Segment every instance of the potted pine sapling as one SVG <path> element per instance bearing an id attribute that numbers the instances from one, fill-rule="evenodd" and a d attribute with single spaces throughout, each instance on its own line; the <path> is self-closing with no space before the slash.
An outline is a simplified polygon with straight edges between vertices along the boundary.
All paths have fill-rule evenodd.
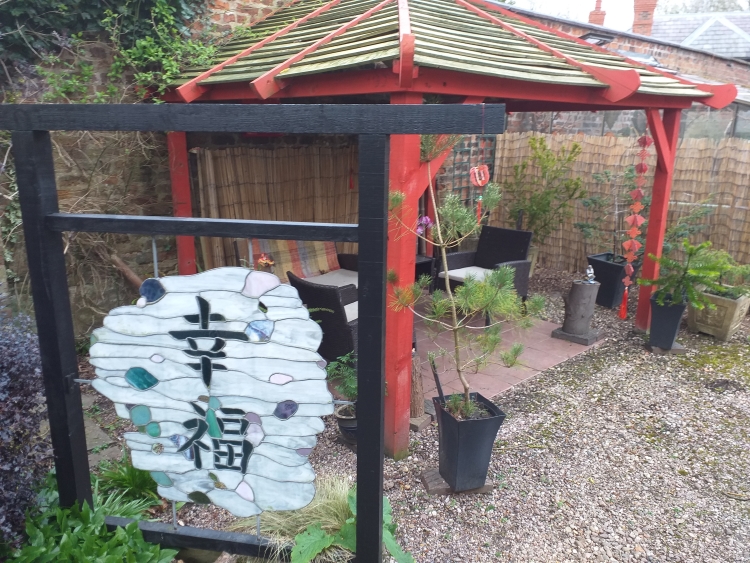
<path id="1" fill-rule="evenodd" d="M 338 358 L 326 366 L 327 375 L 337 393 L 350 403 L 337 406 L 334 412 L 342 438 L 349 444 L 357 444 L 357 430 L 356 403 L 358 396 L 357 361 L 354 351 Z"/>
<path id="2" fill-rule="evenodd" d="M 513 286 L 514 272 L 509 266 L 487 271 L 483 278 L 469 276 L 453 291 L 448 276 L 441 280 L 445 289 L 437 289 L 430 296 L 424 293 L 433 281 L 429 276 L 423 276 L 413 285 L 399 286 L 395 272 L 389 272 L 389 281 L 393 286 L 394 298 L 390 306 L 396 310 L 408 309 L 421 318 L 434 335 L 447 331 L 452 337 L 450 346 L 428 355 L 440 396 L 433 399 L 439 428 L 439 473 L 455 492 L 484 487 L 495 438 L 505 416 L 500 408 L 487 398 L 471 390 L 467 375 L 487 363 L 500 341 L 500 323 L 507 319 L 529 320 L 528 315 L 537 313 L 543 307 L 543 300 L 533 297 L 526 302 L 526 314 Z M 431 181 L 428 193 L 436 213 L 434 221 L 421 217 L 413 227 L 400 220 L 404 197 L 402 193 L 391 193 L 391 214 L 400 229 L 407 229 L 437 248 L 444 271 L 448 271 L 447 252 L 478 232 L 482 222 L 500 202 L 500 188 L 495 184 L 486 184 L 482 198 L 482 212 L 465 206 L 456 195 L 450 194 L 439 200 Z M 442 394 L 436 361 L 440 357 L 445 369 L 453 371 L 461 382 L 464 391 L 446 397 Z M 428 178 L 432 178 L 429 167 L 428 157 Z M 425 307 L 415 307 L 420 301 Z"/>
<path id="3" fill-rule="evenodd" d="M 737 265 L 730 256 L 726 253 L 727 268 L 721 272 L 718 281 L 722 289 L 718 292 L 707 288 L 702 292 L 704 297 L 715 307 L 706 307 L 699 309 L 691 305 L 688 306 L 688 328 L 693 331 L 713 335 L 717 340 L 728 341 L 737 331 L 750 306 L 750 265 Z"/>
<path id="4" fill-rule="evenodd" d="M 651 297 L 651 323 L 649 339 L 649 345 L 664 350 L 670 350 L 674 347 L 683 314 L 688 304 L 698 310 L 715 308 L 704 292 L 722 292 L 723 288 L 719 281 L 720 274 L 726 270 L 728 265 L 725 253 L 710 250 L 711 242 L 705 242 L 697 246 L 690 245 L 688 239 L 684 239 L 682 244 L 685 255 L 681 261 L 662 256 L 658 258 L 650 253 L 649 257 L 660 265 L 659 278 L 654 280 L 639 279 L 641 285 L 658 287 Z"/>

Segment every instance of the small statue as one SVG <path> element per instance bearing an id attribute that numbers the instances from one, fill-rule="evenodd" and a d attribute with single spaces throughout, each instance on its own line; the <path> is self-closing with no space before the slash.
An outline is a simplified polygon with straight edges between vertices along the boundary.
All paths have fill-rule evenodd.
<path id="1" fill-rule="evenodd" d="M 594 271 L 592 266 L 590 265 L 589 265 L 586 270 L 586 277 L 584 281 L 587 283 L 591 284 L 595 283 Z"/>

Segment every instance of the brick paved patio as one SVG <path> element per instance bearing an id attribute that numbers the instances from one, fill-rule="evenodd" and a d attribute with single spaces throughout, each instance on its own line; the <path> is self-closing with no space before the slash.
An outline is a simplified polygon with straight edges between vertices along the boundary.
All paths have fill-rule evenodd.
<path id="1" fill-rule="evenodd" d="M 549 368 L 586 351 L 591 347 L 551 338 L 551 332 L 560 326 L 550 322 L 537 320 L 532 328 L 522 329 L 515 327 L 508 323 L 502 332 L 502 341 L 490 362 L 477 373 L 468 373 L 467 378 L 474 390 L 489 398 L 493 397 Z M 417 341 L 417 349 L 422 362 L 422 373 L 425 398 L 430 400 L 437 395 L 435 383 L 427 359 L 428 352 L 442 347 L 448 350 L 452 347 L 452 336 L 447 332 L 439 335 L 434 340 L 429 336 L 422 320 L 415 317 Z M 440 380 L 445 394 L 464 391 L 455 370 L 447 370 L 440 374 Z M 500 351 L 509 349 L 516 341 L 524 344 L 525 348 L 516 365 L 509 368 L 504 365 L 500 358 Z M 439 370 L 441 364 L 438 359 Z"/>

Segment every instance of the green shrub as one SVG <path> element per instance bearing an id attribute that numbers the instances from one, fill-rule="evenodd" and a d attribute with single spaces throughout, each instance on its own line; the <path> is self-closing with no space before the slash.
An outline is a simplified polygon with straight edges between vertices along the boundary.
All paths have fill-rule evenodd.
<path id="1" fill-rule="evenodd" d="M 334 361 L 327 365 L 326 369 L 328 377 L 335 385 L 335 389 L 348 400 L 356 401 L 358 396 L 358 388 L 356 354 L 350 351 L 347 355 L 341 356 Z"/>
<path id="2" fill-rule="evenodd" d="M 21 563 L 42 563 L 64 561 L 94 563 L 121 563 L 131 561 L 141 563 L 170 563 L 178 550 L 162 549 L 157 545 L 145 542 L 136 520 L 124 528 L 118 528 L 113 532 L 108 531 L 105 523 L 106 509 L 102 506 L 92 510 L 87 502 L 82 507 L 74 506 L 68 509 L 57 508 L 27 521 L 26 530 L 28 542 L 9 559 Z"/>
<path id="3" fill-rule="evenodd" d="M 48 473 L 38 493 L 36 506 L 27 512 L 26 527 L 27 542 L 12 554 L 6 554 L 10 561 L 42 563 L 60 561 L 95 563 L 120 563 L 124 562 L 169 563 L 177 552 L 173 550 L 162 550 L 159 546 L 145 542 L 136 522 L 142 518 L 144 510 L 157 503 L 148 499 L 131 500 L 126 498 L 124 492 L 105 494 L 99 492 L 99 480 L 92 476 L 93 494 L 93 510 L 86 502 L 82 507 L 60 508 L 54 471 Z M 118 516 L 137 520 L 124 528 L 118 528 L 114 531 L 108 531 L 105 524 L 105 516 Z"/>
<path id="4" fill-rule="evenodd" d="M 99 486 L 103 492 L 121 492 L 124 498 L 130 500 L 152 499 L 156 501 L 159 497 L 157 493 L 157 484 L 152 478 L 149 472 L 135 468 L 132 464 L 128 455 L 125 451 L 121 460 L 113 462 L 101 471 L 99 479 Z"/>

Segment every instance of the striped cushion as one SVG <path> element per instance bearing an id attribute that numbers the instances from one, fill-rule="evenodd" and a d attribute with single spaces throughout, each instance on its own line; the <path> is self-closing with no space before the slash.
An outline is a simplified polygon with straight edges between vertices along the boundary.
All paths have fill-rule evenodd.
<path id="1" fill-rule="evenodd" d="M 261 252 L 269 255 L 275 262 L 273 272 L 284 283 L 288 282 L 286 272 L 290 271 L 299 277 L 304 278 L 321 275 L 336 270 L 340 269 L 337 256 L 335 242 L 307 241 L 266 240 L 253 239 L 252 243 L 253 251 L 253 262 L 256 268 Z"/>

